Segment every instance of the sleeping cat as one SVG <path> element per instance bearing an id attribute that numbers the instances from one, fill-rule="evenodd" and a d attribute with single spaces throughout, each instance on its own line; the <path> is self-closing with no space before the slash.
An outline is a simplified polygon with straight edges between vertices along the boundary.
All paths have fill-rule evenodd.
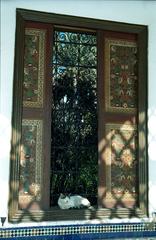
<path id="1" fill-rule="evenodd" d="M 85 207 L 89 208 L 90 207 L 90 203 L 87 198 L 82 197 L 79 195 L 71 195 L 71 196 L 69 195 L 67 196 L 63 194 L 60 194 L 60 196 L 58 200 L 58 204 L 61 209 L 79 208 Z"/>

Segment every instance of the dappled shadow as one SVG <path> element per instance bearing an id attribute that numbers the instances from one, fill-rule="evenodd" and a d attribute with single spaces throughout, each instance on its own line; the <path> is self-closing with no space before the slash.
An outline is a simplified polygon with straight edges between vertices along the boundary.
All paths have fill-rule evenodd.
<path id="1" fill-rule="evenodd" d="M 107 208 L 107 203 L 105 204 L 106 195 L 107 191 L 111 191 L 110 185 L 108 189 L 106 181 L 100 181 L 99 189 L 102 189 L 102 195 L 100 191 L 99 200 L 99 207 L 92 207 L 87 209 L 75 210 L 60 210 L 59 208 L 55 207 L 48 210 L 45 210 L 42 205 L 33 194 L 29 193 L 31 196 L 31 200 L 24 209 L 20 209 L 19 202 L 19 157 L 15 156 L 19 149 L 19 142 L 14 144 L 11 155 L 11 163 L 10 186 L 9 215 L 10 215 L 9 220 L 12 222 L 33 221 L 60 220 L 74 220 L 83 219 L 85 220 L 98 219 L 101 221 L 105 219 L 120 218 L 125 218 L 142 217 L 146 215 L 147 209 L 147 184 L 148 172 L 146 154 L 146 138 L 145 134 L 146 130 L 146 124 L 144 119 L 139 128 L 138 132 L 138 136 L 145 139 L 138 140 L 138 152 L 137 157 L 138 165 L 136 175 L 138 176 L 138 180 L 136 183 L 136 189 L 137 193 L 136 198 L 129 196 L 134 199 L 134 204 L 132 207 L 128 207 L 126 203 L 125 204 L 124 192 L 120 193 L 120 195 L 111 192 L 111 198 L 113 201 L 113 206 Z M 103 158 L 105 151 L 107 152 L 108 148 L 110 148 L 110 137 L 109 139 L 105 139 L 103 147 L 100 150 L 100 156 L 102 156 L 102 161 L 99 162 L 99 168 L 104 170 L 104 172 L 110 173 L 110 165 L 107 165 Z M 132 135 L 128 140 L 129 144 L 132 137 Z M 120 153 L 123 154 L 124 146 Z M 126 138 L 123 134 L 122 139 Z M 114 154 L 115 149 L 112 147 Z M 122 135 L 121 130 L 119 135 Z M 108 163 L 111 164 L 111 162 Z"/>
<path id="2" fill-rule="evenodd" d="M 19 136 L 20 135 L 18 131 L 14 129 L 13 130 L 13 135 L 12 139 L 16 140 L 16 143 L 13 143 L 13 140 L 12 141 L 11 155 L 10 168 L 10 193 L 8 205 L 9 213 L 9 221 L 12 222 L 22 222 L 25 218 L 25 220 L 34 221 L 38 220 L 42 221 L 43 212 L 42 212 L 41 208 L 41 204 L 32 193 L 28 192 L 31 199 L 27 205 L 24 209 L 20 208 L 19 203 L 19 187 L 20 179 L 19 181 L 20 175 L 20 148 L 21 142 Z M 33 211 L 33 207 L 31 207 L 35 204 L 36 205 L 36 209 L 37 209 L 41 210 L 39 216 L 40 214 L 40 219 L 36 219 L 36 217 Z"/>
<path id="3" fill-rule="evenodd" d="M 138 113 L 139 123 L 136 128 L 138 141 L 134 140 L 133 125 L 130 120 L 127 124 L 123 119 L 121 124 L 117 120 L 113 126 L 103 122 L 108 129 L 99 140 L 99 171 L 98 194 L 98 200 L 97 207 L 92 207 L 87 209 L 75 210 L 61 210 L 55 207 L 50 208 L 43 206 L 43 199 L 42 190 L 48 186 L 41 186 L 41 194 L 40 198 L 26 186 L 24 196 L 29 199 L 25 205 L 19 201 L 20 197 L 20 178 L 21 164 L 20 160 L 21 134 L 22 106 L 18 107 L 14 115 L 15 127 L 13 130 L 11 160 L 10 183 L 9 216 L 9 220 L 13 222 L 20 222 L 26 220 L 33 221 L 56 220 L 101 219 L 108 218 L 120 218 L 124 217 L 128 218 L 139 217 L 146 214 L 147 208 L 147 184 L 148 176 L 146 140 L 147 135 L 146 116 L 144 112 Z M 94 146 L 90 143 L 91 138 L 90 129 L 93 134 L 93 144 L 96 130 L 94 123 L 96 120 L 96 116 L 94 117 L 97 101 L 95 98 L 96 92 L 96 74 L 97 64 L 95 44 L 96 36 L 93 34 L 94 43 L 91 45 L 88 35 L 84 38 L 84 34 L 78 36 L 78 43 L 74 42 L 75 34 L 68 34 L 67 42 L 61 29 L 58 36 L 61 41 L 56 40 L 56 45 L 54 51 L 56 55 L 53 60 L 53 65 L 55 65 L 53 76 L 53 103 L 49 100 L 47 102 L 56 106 L 48 106 L 46 110 L 51 112 L 51 107 L 53 107 L 57 116 L 56 119 L 52 118 L 53 133 L 58 127 L 57 138 L 55 139 L 53 134 L 52 139 L 46 140 L 55 142 L 54 147 L 69 145 L 68 140 L 69 136 L 74 141 L 69 144 L 78 146 L 83 145 L 85 141 L 88 145 L 88 150 Z M 63 173 L 65 168 L 72 168 L 73 163 L 69 165 L 69 155 L 66 155 L 66 163 L 64 155 L 68 152 L 66 147 L 61 157 L 56 160 L 57 155 L 55 151 L 54 159 L 58 163 L 52 166 L 58 172 L 58 176 Z M 68 128 L 60 138 L 60 132 L 67 121 L 69 117 Z M 42 158 L 42 167 L 45 163 L 44 159 L 50 157 L 50 153 L 45 158 L 45 151 Z M 59 192 L 65 185 L 62 178 L 59 187 Z M 86 165 L 90 166 L 90 172 L 92 169 L 92 163 L 86 160 Z M 88 119 L 88 129 L 85 129 L 84 120 Z M 73 186 L 78 190 L 73 173 Z M 86 172 L 83 173 L 83 179 L 85 180 L 88 168 L 86 166 Z M 44 134 L 48 134 L 50 124 L 48 125 Z M 88 113 L 92 112 L 91 125 Z M 83 187 L 84 193 L 88 182 L 87 180 Z M 84 164 L 83 158 L 86 157 L 86 151 L 82 156 L 82 163 Z M 77 147 L 77 158 L 80 154 L 80 149 Z M 122 128 L 126 125 L 131 127 L 127 130 Z M 70 112 L 74 105 L 76 112 Z M 42 171 L 42 178 L 48 173 Z M 48 91 L 49 96 L 46 98 L 52 98 L 50 91 Z M 88 43 L 87 51 L 83 50 Z M 79 173 L 77 170 L 77 179 L 79 179 Z M 82 41 L 85 41 L 83 48 L 82 47 Z M 77 55 L 80 61 L 77 64 Z M 82 130 L 84 127 L 83 133 L 78 135 Z M 124 132 L 128 131 L 128 137 Z M 68 43 L 72 41 L 71 47 Z M 45 140 L 43 147 L 47 144 Z M 77 163 L 79 164 L 78 159 L 75 158 Z M 28 173 L 24 172 L 26 178 Z M 63 124 L 60 124 L 63 117 Z M 22 96 L 22 86 L 20 90 Z M 66 111 L 69 110 L 68 117 Z M 62 113 L 62 117 L 57 113 Z M 61 172 L 58 169 L 62 167 Z M 78 48 L 74 49 L 77 44 Z M 49 205 L 50 200 L 46 203 Z M 66 49 L 65 53 L 62 49 Z M 32 114 L 31 118 L 35 117 Z M 39 183 L 34 181 L 34 184 Z M 78 125 L 77 129 L 74 127 Z M 62 145 L 59 143 L 63 141 Z M 82 112 L 79 112 L 80 108 Z"/>
<path id="4" fill-rule="evenodd" d="M 108 172 L 110 174 L 109 181 L 111 181 L 111 166 L 112 162 L 111 155 L 107 153 L 110 151 L 110 138 L 108 138 L 109 133 L 106 138 L 101 140 L 102 144 L 100 144 L 100 154 L 99 169 L 102 169 L 102 173 L 106 173 L 107 176 L 103 177 L 99 184 L 99 202 L 101 206 L 96 209 L 91 209 L 86 211 L 88 215 L 89 210 L 91 219 L 95 218 L 100 220 L 108 218 L 110 219 L 115 218 L 126 218 L 130 219 L 135 217 L 139 217 L 138 218 L 147 216 L 148 214 L 147 205 L 148 207 L 148 188 L 147 184 L 148 180 L 147 150 L 147 134 L 146 117 L 145 113 L 141 113 L 141 117 L 139 116 L 140 123 L 138 128 L 136 129 L 137 133 L 136 141 L 136 157 L 135 155 L 136 166 L 133 173 L 135 177 L 132 185 L 130 186 L 135 188 L 135 196 L 133 190 L 128 196 L 133 203 L 128 203 L 127 203 L 128 199 L 125 199 L 125 191 L 121 192 L 117 194 L 112 191 L 111 182 L 109 185 L 107 181 Z M 130 151 L 134 152 L 134 148 L 132 150 L 130 144 L 134 136 L 132 134 L 127 141 L 121 131 L 122 127 L 125 123 L 120 126 L 121 128 L 118 133 L 122 140 L 126 140 L 127 144 L 121 148 L 120 157 L 123 153 L 125 148 L 129 147 Z M 109 198 L 107 202 L 106 200 L 107 196 L 107 192 L 111 193 L 111 201 L 113 202 L 112 206 L 108 206 Z M 115 154 L 116 149 L 113 147 L 111 148 L 112 154 Z M 116 181 L 120 180 L 115 175 Z M 108 155 L 111 158 L 107 161 Z M 131 164 L 132 159 L 128 158 L 130 162 Z M 118 186 L 121 188 L 121 184 Z M 124 188 L 127 188 L 127 184 Z M 113 128 L 109 130 L 112 131 Z M 125 176 L 128 178 L 128 175 Z M 130 204 L 129 208 L 128 204 Z M 128 124 L 132 125 L 131 123 Z"/>

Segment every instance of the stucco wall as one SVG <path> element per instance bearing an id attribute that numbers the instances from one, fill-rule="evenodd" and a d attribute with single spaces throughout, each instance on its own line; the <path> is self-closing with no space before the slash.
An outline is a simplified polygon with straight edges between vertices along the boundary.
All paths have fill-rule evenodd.
<path id="1" fill-rule="evenodd" d="M 8 191 L 9 187 L 8 183 L 9 179 L 9 155 L 10 149 L 11 127 L 12 103 L 13 74 L 14 60 L 15 27 L 16 22 L 16 8 L 22 8 L 57 13 L 79 16 L 87 17 L 131 23 L 148 25 L 149 31 L 148 73 L 149 85 L 148 103 L 149 107 L 148 111 L 149 113 L 149 135 L 148 133 L 149 141 L 149 206 L 150 212 L 156 211 L 156 176 L 155 172 L 156 168 L 156 95 L 155 91 L 156 87 L 156 73 L 155 75 L 156 57 L 156 2 L 152 1 L 116 1 L 94 0 L 26 0 L 2 0 L 1 5 L 1 89 L 0 102 L 1 106 L 0 125 L 0 191 L 1 189 L 0 198 L 0 217 L 3 216 L 7 217 L 8 211 Z M 11 226 L 6 220 L 5 226 Z M 30 223 L 29 225 L 34 225 L 34 223 Z M 17 226 L 25 225 L 24 223 Z M 54 224 L 53 222 L 48 224 Z"/>

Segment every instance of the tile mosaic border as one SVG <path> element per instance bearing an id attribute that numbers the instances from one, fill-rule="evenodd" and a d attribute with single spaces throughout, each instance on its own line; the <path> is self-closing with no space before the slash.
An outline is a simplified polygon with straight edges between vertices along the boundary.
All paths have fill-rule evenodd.
<path id="1" fill-rule="evenodd" d="M 50 226 L 32 227 L 10 228 L 4 228 L 0 229 L 0 239 L 36 239 L 40 239 L 45 240 L 52 239 L 57 240 L 66 239 L 70 240 L 77 239 L 95 239 L 93 240 L 99 239 L 104 240 L 104 239 L 131 238 L 136 238 L 137 237 L 142 239 L 145 237 L 153 237 L 148 239 L 150 240 L 156 239 L 156 223 L 125 223 L 123 224 L 102 224 L 82 225 Z"/>

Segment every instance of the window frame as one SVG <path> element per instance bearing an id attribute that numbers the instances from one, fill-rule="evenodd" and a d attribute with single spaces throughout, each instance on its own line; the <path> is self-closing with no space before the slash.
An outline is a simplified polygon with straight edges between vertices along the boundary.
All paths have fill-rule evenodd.
<path id="1" fill-rule="evenodd" d="M 73 220 L 98 219 L 105 219 L 117 217 L 122 218 L 141 217 L 148 216 L 148 167 L 147 144 L 147 109 L 148 105 L 147 100 L 147 94 L 148 90 L 147 85 L 147 49 L 148 39 L 147 26 L 141 25 L 123 23 L 80 17 L 70 16 L 58 14 L 41 12 L 22 9 L 16 9 L 16 35 L 15 46 L 14 75 L 13 98 L 12 127 L 12 131 L 10 171 L 10 193 L 8 206 L 9 206 L 9 222 L 34 221 Z M 122 208 L 108 209 L 105 208 L 93 210 L 86 209 L 76 210 L 62 210 L 50 209 L 45 206 L 43 210 L 19 210 L 18 205 L 19 168 L 19 157 L 21 133 L 22 109 L 22 102 L 18 99 L 22 99 L 23 77 L 23 73 L 24 59 L 21 53 L 22 51 L 24 54 L 24 29 L 26 21 L 34 21 L 48 24 L 52 24 L 55 26 L 60 26 L 71 29 L 85 29 L 89 32 L 89 29 L 97 31 L 97 36 L 101 36 L 101 30 L 110 31 L 117 31 L 123 33 L 131 33 L 137 35 L 138 43 L 138 108 L 139 112 L 138 117 L 138 148 L 139 170 L 139 208 L 133 209 Z M 101 78 L 101 70 L 98 68 L 98 78 Z M 102 43 L 98 41 L 98 47 L 100 47 Z M 98 57 L 100 59 L 100 52 Z"/>

